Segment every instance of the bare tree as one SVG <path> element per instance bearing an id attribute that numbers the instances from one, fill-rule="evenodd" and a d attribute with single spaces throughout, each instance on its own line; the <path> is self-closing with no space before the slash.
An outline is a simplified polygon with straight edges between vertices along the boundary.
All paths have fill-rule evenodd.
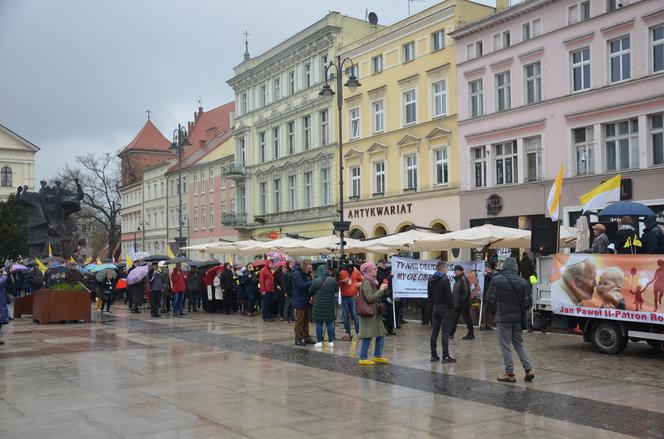
<path id="1" fill-rule="evenodd" d="M 60 180 L 65 186 L 78 179 L 83 191 L 82 210 L 78 216 L 86 216 L 95 220 L 104 230 L 107 238 L 108 248 L 107 257 L 111 258 L 112 254 L 120 239 L 120 213 L 121 209 L 119 188 L 120 184 L 120 172 L 118 160 L 115 156 L 109 153 L 98 154 L 91 153 L 76 157 L 76 167 L 68 165 L 57 175 Z"/>

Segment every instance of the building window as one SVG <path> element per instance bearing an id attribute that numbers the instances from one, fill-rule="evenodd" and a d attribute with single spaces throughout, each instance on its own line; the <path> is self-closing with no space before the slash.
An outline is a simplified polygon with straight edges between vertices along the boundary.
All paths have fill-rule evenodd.
<path id="1" fill-rule="evenodd" d="M 304 84 L 305 88 L 307 88 L 311 87 L 311 63 L 305 63 L 304 66 Z"/>
<path id="2" fill-rule="evenodd" d="M 354 166 L 350 168 L 351 189 L 350 194 L 350 198 L 360 198 L 361 188 L 361 170 L 360 166 Z"/>
<path id="3" fill-rule="evenodd" d="M 205 206 L 201 206 L 201 229 L 204 229 L 206 225 L 206 211 Z"/>
<path id="4" fill-rule="evenodd" d="M 349 137 L 351 140 L 359 138 L 360 134 L 360 112 L 359 108 L 354 108 L 349 110 L 350 130 Z"/>
<path id="5" fill-rule="evenodd" d="M 516 141 L 509 141 L 511 142 L 502 143 L 494 145 L 495 166 L 496 184 L 497 185 L 518 183 L 517 166 L 517 152 Z"/>
<path id="6" fill-rule="evenodd" d="M 541 19 L 535 19 L 535 20 L 522 24 L 522 41 L 526 41 L 536 37 L 540 35 L 542 31 Z"/>
<path id="7" fill-rule="evenodd" d="M 242 92 L 241 95 L 240 101 L 241 103 L 241 112 L 242 114 L 246 114 L 248 111 L 248 99 L 247 92 Z"/>
<path id="8" fill-rule="evenodd" d="M 482 56 L 483 54 L 483 43 L 481 40 L 473 43 L 468 44 L 467 47 L 467 59 L 471 59 Z"/>
<path id="9" fill-rule="evenodd" d="M 483 115 L 483 79 L 476 79 L 478 80 L 468 82 L 469 90 L 469 97 L 470 117 L 479 117 Z"/>
<path id="10" fill-rule="evenodd" d="M 606 165 L 606 171 L 613 171 L 633 168 L 638 165 L 638 154 L 639 150 L 638 143 L 638 119 L 632 119 L 608 124 L 604 125 L 605 143 Z"/>
<path id="11" fill-rule="evenodd" d="M 374 133 L 384 132 L 384 104 L 383 100 L 379 100 L 372 103 L 373 119 L 373 129 Z"/>
<path id="12" fill-rule="evenodd" d="M 524 139 L 526 158 L 526 177 L 527 181 L 538 181 L 542 179 L 542 161 L 541 138 L 538 136 Z"/>
<path id="13" fill-rule="evenodd" d="M 212 192 L 214 191 L 214 185 L 215 187 L 214 180 L 214 170 L 211 166 L 208 171 L 208 181 L 209 191 Z"/>
<path id="14" fill-rule="evenodd" d="M 587 0 L 571 6 L 568 9 L 568 24 L 573 24 L 582 21 L 588 20 L 590 17 L 590 0 Z"/>
<path id="15" fill-rule="evenodd" d="M 230 201 L 230 212 L 233 214 L 237 213 L 236 212 L 236 206 L 235 201 L 236 200 L 232 199 Z"/>
<path id="16" fill-rule="evenodd" d="M 506 30 L 501 33 L 494 35 L 493 39 L 494 47 L 494 51 L 509 47 L 511 44 L 511 37 L 510 30 Z"/>
<path id="17" fill-rule="evenodd" d="M 403 45 L 402 49 L 403 53 L 403 63 L 411 61 L 415 58 L 415 49 L 414 42 L 412 41 Z"/>
<path id="18" fill-rule="evenodd" d="M 328 55 L 322 55 L 321 58 L 321 81 L 325 81 L 326 69 L 328 65 Z"/>
<path id="19" fill-rule="evenodd" d="M 226 213 L 226 204 L 227 203 L 223 202 L 221 204 L 221 210 L 222 218 Z M 232 214 L 232 211 L 231 212 Z"/>
<path id="20" fill-rule="evenodd" d="M 193 177 L 193 193 L 195 196 L 198 192 L 198 174 L 195 173 Z"/>
<path id="21" fill-rule="evenodd" d="M 417 154 L 409 154 L 404 157 L 405 165 L 405 190 L 416 190 L 418 185 L 418 177 Z"/>
<path id="22" fill-rule="evenodd" d="M 273 130 L 273 157 L 275 160 L 280 158 L 280 128 L 276 126 Z"/>
<path id="23" fill-rule="evenodd" d="M 385 161 L 379 161 L 374 163 L 374 195 L 383 195 L 385 192 Z"/>
<path id="24" fill-rule="evenodd" d="M 193 228 L 194 230 L 198 230 L 198 208 L 194 208 L 193 223 Z"/>
<path id="25" fill-rule="evenodd" d="M 311 117 L 312 116 L 308 115 L 303 117 L 303 128 L 304 146 L 304 150 L 309 150 L 311 147 Z"/>
<path id="26" fill-rule="evenodd" d="M 266 133 L 264 132 L 260 132 L 259 135 L 259 149 L 258 153 L 259 157 L 259 163 L 264 163 L 266 159 Z"/>
<path id="27" fill-rule="evenodd" d="M 319 112 L 320 116 L 321 130 L 321 145 L 324 146 L 329 143 L 329 115 L 328 110 L 323 110 Z"/>
<path id="28" fill-rule="evenodd" d="M 287 123 L 287 129 L 288 135 L 287 133 L 288 154 L 291 155 L 295 153 L 295 121 L 291 121 Z"/>
<path id="29" fill-rule="evenodd" d="M 259 187 L 260 191 L 259 192 L 260 199 L 259 201 L 260 213 L 262 214 L 266 214 L 267 212 L 267 182 L 260 182 Z"/>
<path id="30" fill-rule="evenodd" d="M 446 82 L 443 80 L 432 83 L 432 102 L 433 106 L 432 111 L 433 117 L 438 117 L 446 115 Z"/>
<path id="31" fill-rule="evenodd" d="M 445 46 L 445 41 L 444 37 L 445 35 L 444 30 L 440 30 L 431 34 L 432 48 L 433 51 L 442 50 Z"/>
<path id="32" fill-rule="evenodd" d="M 542 93 L 541 70 L 541 64 L 540 61 L 524 66 L 525 74 L 526 102 L 526 104 L 531 104 L 539 102 L 542 100 Z"/>
<path id="33" fill-rule="evenodd" d="M 160 181 L 160 197 L 164 197 L 165 195 L 165 185 L 164 181 Z"/>
<path id="34" fill-rule="evenodd" d="M 618 9 L 618 7 L 622 7 L 622 2 L 619 0 L 606 0 L 606 11 L 609 12 L 614 11 Z"/>
<path id="35" fill-rule="evenodd" d="M 292 96 L 295 92 L 296 88 L 295 76 L 295 72 L 296 71 L 292 70 L 288 72 L 288 94 Z"/>
<path id="36" fill-rule="evenodd" d="M 221 180 L 221 189 L 224 190 L 226 189 L 226 179 L 222 177 Z"/>
<path id="37" fill-rule="evenodd" d="M 262 84 L 260 87 L 260 106 L 262 107 L 266 105 L 267 103 L 267 86 L 266 84 Z"/>
<path id="38" fill-rule="evenodd" d="M 274 210 L 275 214 L 280 212 L 281 202 L 281 180 L 276 178 L 273 182 L 274 204 Z"/>
<path id="39" fill-rule="evenodd" d="M 325 206 L 329 205 L 331 201 L 331 193 L 330 188 L 331 190 L 330 168 L 322 168 L 321 171 L 322 195 L 322 205 Z"/>
<path id="40" fill-rule="evenodd" d="M 495 75 L 496 93 L 496 111 L 503 111 L 511 109 L 511 76 L 510 71 L 506 71 Z"/>
<path id="41" fill-rule="evenodd" d="M 630 59 L 631 55 L 630 50 L 630 36 L 625 36 L 608 42 L 609 46 L 610 82 L 616 82 L 626 80 L 630 78 Z"/>
<path id="42" fill-rule="evenodd" d="M 593 126 L 585 127 L 573 129 L 573 140 L 575 149 L 576 167 L 577 175 L 586 175 L 594 173 L 594 137 Z"/>
<path id="43" fill-rule="evenodd" d="M 187 177 L 183 175 L 181 183 L 182 187 L 182 193 L 187 193 Z"/>
<path id="44" fill-rule="evenodd" d="M 273 101 L 276 101 L 280 99 L 281 95 L 280 82 L 280 78 L 276 77 L 273 81 Z"/>
<path id="45" fill-rule="evenodd" d="M 486 151 L 486 147 L 482 146 L 481 147 L 473 148 L 472 153 L 474 173 L 474 187 L 485 187 L 487 183 Z"/>
<path id="46" fill-rule="evenodd" d="M 411 90 L 402 94 L 403 100 L 404 110 L 403 117 L 404 125 L 416 123 L 416 90 Z"/>
<path id="47" fill-rule="evenodd" d="M 653 73 L 664 71 L 664 25 L 660 25 L 651 29 L 652 55 L 652 67 Z"/>
<path id="48" fill-rule="evenodd" d="M 240 163 L 243 167 L 246 163 L 246 150 L 245 141 L 244 137 L 243 137 L 239 139 L 239 144 L 238 142 L 239 147 L 240 159 Z"/>
<path id="49" fill-rule="evenodd" d="M 238 188 L 238 195 L 239 201 L 240 213 L 242 213 L 246 212 L 246 188 L 245 186 L 241 186 L 239 187 Z"/>
<path id="50" fill-rule="evenodd" d="M 376 56 L 372 57 L 372 73 L 376 74 L 382 72 L 383 68 L 383 55 L 381 54 Z"/>
<path id="51" fill-rule="evenodd" d="M 310 171 L 304 173 L 304 208 L 311 208 L 313 203 L 312 196 L 312 172 Z"/>
<path id="52" fill-rule="evenodd" d="M 201 182 L 201 195 L 204 194 L 207 189 L 206 182 L 205 173 L 203 172 L 202 171 L 200 176 Z"/>
<path id="53" fill-rule="evenodd" d="M 586 47 L 572 52 L 571 51 L 572 72 L 572 79 L 573 91 L 580 91 L 589 89 L 591 87 L 590 68 L 590 47 Z"/>
<path id="54" fill-rule="evenodd" d="M 449 171 L 448 150 L 447 146 L 439 149 L 434 150 L 435 179 L 435 185 L 441 185 L 448 184 L 449 180 Z"/>
<path id="55" fill-rule="evenodd" d="M 297 201 L 297 188 L 296 184 L 297 180 L 295 175 L 290 175 L 292 176 L 288 176 L 289 196 L 289 210 L 292 211 L 296 210 L 297 206 L 296 199 Z"/>
<path id="56" fill-rule="evenodd" d="M 210 204 L 209 207 L 209 228 L 213 228 L 215 227 L 214 218 L 214 204 Z"/>
<path id="57" fill-rule="evenodd" d="M 664 113 L 650 116 L 650 120 L 652 151 L 652 165 L 660 165 L 664 164 Z"/>

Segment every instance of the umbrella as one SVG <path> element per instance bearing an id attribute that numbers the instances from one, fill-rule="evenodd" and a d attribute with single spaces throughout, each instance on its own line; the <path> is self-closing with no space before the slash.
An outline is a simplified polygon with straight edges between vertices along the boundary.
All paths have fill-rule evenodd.
<path id="1" fill-rule="evenodd" d="M 169 258 L 168 256 L 162 255 L 152 255 L 142 259 L 146 262 L 159 262 L 163 260 L 168 260 Z"/>
<path id="2" fill-rule="evenodd" d="M 639 217 L 656 216 L 655 212 L 643 204 L 629 201 L 622 201 L 618 202 L 612 203 L 599 212 L 598 216 L 620 217 L 624 216 Z"/>
<path id="3" fill-rule="evenodd" d="M 208 269 L 207 268 L 215 266 L 220 265 L 220 261 L 216 260 L 196 261 L 191 260 L 186 263 L 190 266 L 190 267 L 198 269 L 199 271 L 204 270 Z"/>
<path id="4" fill-rule="evenodd" d="M 147 276 L 149 269 L 148 265 L 142 265 L 144 266 L 139 266 L 135 268 L 129 273 L 127 277 L 127 281 L 128 285 L 136 284 L 140 282 Z"/>
<path id="5" fill-rule="evenodd" d="M 415 229 L 366 241 L 356 242 L 355 250 L 365 250 L 377 253 L 387 253 L 393 251 L 398 251 L 404 249 L 408 249 L 417 241 L 422 241 L 435 240 L 445 235 Z"/>
<path id="6" fill-rule="evenodd" d="M 106 280 L 108 270 L 103 270 L 105 271 L 99 271 L 95 274 L 95 278 L 98 282 L 102 282 L 105 278 Z M 112 280 L 117 278 L 117 274 L 115 271 L 111 270 L 112 275 L 111 276 Z"/>
<path id="7" fill-rule="evenodd" d="M 30 269 L 26 266 L 21 264 L 12 264 L 11 267 L 11 271 L 25 271 Z"/>
<path id="8" fill-rule="evenodd" d="M 109 269 L 113 270 L 117 270 L 118 267 L 114 264 L 108 263 L 104 264 L 91 264 L 85 267 L 87 270 L 93 273 L 96 273 L 100 271 L 104 271 Z"/>
<path id="9" fill-rule="evenodd" d="M 209 285 L 213 285 L 214 279 L 217 274 L 224 271 L 224 267 L 223 265 L 219 265 L 215 267 L 213 267 L 208 269 L 203 277 L 203 282 L 206 286 Z"/>
<path id="10" fill-rule="evenodd" d="M 52 272 L 65 272 L 67 269 L 66 265 L 62 263 L 53 263 L 48 267 L 47 271 Z"/>
<path id="11" fill-rule="evenodd" d="M 166 263 L 168 264 L 187 263 L 191 260 L 190 259 L 186 257 L 182 256 L 177 256 L 179 257 L 172 258 L 167 260 Z"/>
<path id="12" fill-rule="evenodd" d="M 445 234 L 433 234 L 429 238 L 416 240 L 414 244 L 411 248 L 419 251 L 430 250 L 441 250 L 451 248 L 480 248 L 488 245 L 494 248 L 505 248 L 528 247 L 530 244 L 531 231 L 499 226 L 488 224 L 484 225 Z"/>

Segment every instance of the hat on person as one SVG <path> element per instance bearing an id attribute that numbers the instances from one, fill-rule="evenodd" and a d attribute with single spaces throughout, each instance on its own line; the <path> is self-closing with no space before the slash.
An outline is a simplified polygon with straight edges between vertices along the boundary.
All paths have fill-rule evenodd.
<path id="1" fill-rule="evenodd" d="M 455 265 L 454 267 L 454 271 L 464 271 L 464 268 L 460 265 Z"/>
<path id="2" fill-rule="evenodd" d="M 362 274 L 365 274 L 369 272 L 375 268 L 375 266 L 373 263 L 369 262 L 365 262 L 365 263 L 361 265 L 360 270 Z"/>
<path id="3" fill-rule="evenodd" d="M 592 228 L 595 230 L 602 232 L 602 233 L 605 232 L 606 229 L 604 225 L 599 223 L 595 224 L 594 224 Z"/>

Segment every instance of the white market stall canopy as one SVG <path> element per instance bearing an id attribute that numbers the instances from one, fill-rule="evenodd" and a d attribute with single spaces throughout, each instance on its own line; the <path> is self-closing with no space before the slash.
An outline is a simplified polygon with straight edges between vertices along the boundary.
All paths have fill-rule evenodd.
<path id="1" fill-rule="evenodd" d="M 358 249 L 375 253 L 388 253 L 403 250 L 413 251 L 412 247 L 415 242 L 421 240 L 432 240 L 445 235 L 416 229 L 412 229 L 404 232 L 386 236 L 379 238 L 361 242 Z"/>
<path id="2" fill-rule="evenodd" d="M 207 245 L 203 244 L 185 247 L 183 249 L 203 252 L 213 254 L 228 254 L 251 255 L 273 252 L 277 252 L 286 253 L 293 256 L 298 255 L 314 255 L 335 253 L 340 248 L 340 240 L 338 236 L 334 235 L 330 235 L 317 238 L 307 239 L 297 239 L 288 237 L 267 241 L 250 240 L 231 242 L 214 242 Z M 361 241 L 349 238 L 345 238 L 346 245 L 345 250 L 350 253 L 361 244 Z"/>

